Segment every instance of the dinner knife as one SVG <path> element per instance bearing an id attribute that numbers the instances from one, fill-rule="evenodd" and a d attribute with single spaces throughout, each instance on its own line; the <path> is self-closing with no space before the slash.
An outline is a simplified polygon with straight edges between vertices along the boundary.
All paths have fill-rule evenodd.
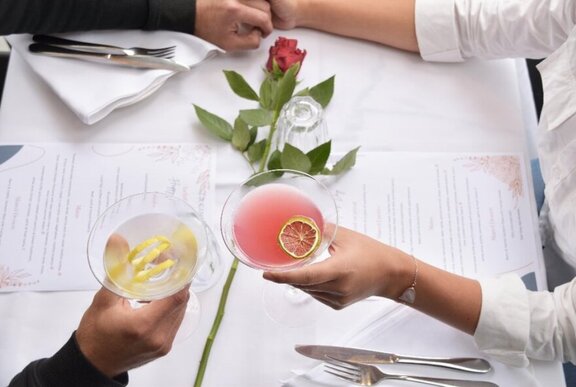
<path id="1" fill-rule="evenodd" d="M 474 373 L 486 373 L 491 370 L 491 366 L 489 362 L 484 359 L 478 358 L 452 358 L 426 357 L 406 356 L 383 352 L 361 349 L 334 346 L 314 345 L 296 345 L 295 350 L 302 355 L 319 360 L 326 360 L 330 358 L 361 363 L 372 364 L 414 364 L 436 366 Z"/>
<path id="2" fill-rule="evenodd" d="M 167 59 L 149 56 L 137 55 L 125 55 L 105 54 L 80 51 L 41 43 L 34 43 L 29 45 L 29 51 L 34 53 L 47 55 L 57 57 L 70 58 L 108 64 L 112 64 L 137 68 L 156 69 L 164 69 L 178 72 L 190 70 L 189 66 Z"/>

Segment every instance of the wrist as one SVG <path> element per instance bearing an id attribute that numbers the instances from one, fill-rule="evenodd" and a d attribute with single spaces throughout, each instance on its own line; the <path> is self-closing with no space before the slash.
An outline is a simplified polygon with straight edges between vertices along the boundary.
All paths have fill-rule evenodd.
<path id="1" fill-rule="evenodd" d="M 391 275 L 387 281 L 389 286 L 384 296 L 395 301 L 399 301 L 399 298 L 403 295 L 406 290 L 415 285 L 415 281 L 417 280 L 418 268 L 418 262 L 414 257 L 403 252 L 399 252 Z"/>

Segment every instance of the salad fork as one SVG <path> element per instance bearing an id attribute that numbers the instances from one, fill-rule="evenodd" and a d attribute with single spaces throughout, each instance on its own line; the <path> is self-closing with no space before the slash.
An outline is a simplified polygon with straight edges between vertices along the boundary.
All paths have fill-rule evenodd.
<path id="1" fill-rule="evenodd" d="M 417 376 L 384 373 L 375 366 L 340 360 L 330 357 L 327 358 L 324 371 L 341 379 L 361 385 L 368 386 L 376 384 L 384 380 L 397 380 L 413 382 L 441 387 L 499 387 L 495 384 L 490 382 L 466 380 L 437 378 Z"/>
<path id="2" fill-rule="evenodd" d="M 127 48 L 109 45 L 78 41 L 47 35 L 34 35 L 33 40 L 38 43 L 50 44 L 51 45 L 76 50 L 95 53 L 101 53 L 117 55 L 129 55 L 127 56 L 139 55 L 152 56 L 167 59 L 172 59 L 174 56 L 176 46 L 172 46 L 160 48 L 153 48 L 133 47 Z"/>

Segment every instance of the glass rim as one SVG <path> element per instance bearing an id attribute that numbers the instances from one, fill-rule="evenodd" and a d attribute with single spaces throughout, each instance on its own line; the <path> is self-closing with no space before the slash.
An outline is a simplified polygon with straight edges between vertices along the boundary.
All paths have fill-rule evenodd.
<path id="1" fill-rule="evenodd" d="M 183 289 L 193 281 L 195 274 L 201 265 L 204 255 L 207 255 L 207 251 L 201 251 L 198 248 L 198 256 L 190 277 L 181 287 L 173 289 L 159 295 L 154 295 L 143 298 L 134 297 L 128 292 L 123 290 L 112 280 L 108 278 L 107 271 L 104 269 L 106 276 L 101 278 L 95 274 L 97 270 L 93 265 L 91 257 L 90 248 L 92 244 L 92 240 L 98 224 L 106 215 L 118 205 L 127 201 L 135 197 L 139 197 L 149 195 L 157 195 L 172 201 L 181 203 L 189 208 L 194 215 L 200 222 L 204 226 L 202 229 L 204 239 L 207 240 L 207 231 L 204 227 L 207 227 L 206 223 L 193 206 L 183 199 L 170 194 L 158 191 L 146 191 L 124 196 L 110 205 L 96 217 L 95 221 L 91 226 L 88 235 L 86 246 L 86 257 L 88 262 L 89 268 L 93 275 L 100 285 L 118 296 L 128 299 L 138 299 L 142 301 L 151 301 L 166 298 L 178 292 Z"/>
<path id="2" fill-rule="evenodd" d="M 233 256 L 244 264 L 254 269 L 266 271 L 287 271 L 299 268 L 316 259 L 327 250 L 334 240 L 336 235 L 339 224 L 339 213 L 335 198 L 326 185 L 312 175 L 305 172 L 292 169 L 277 169 L 259 172 L 242 181 L 231 191 L 224 202 L 220 215 L 220 232 L 223 242 L 227 249 Z M 225 213 L 227 208 L 229 208 L 231 201 L 236 194 L 241 191 L 243 187 L 247 186 L 249 182 L 260 176 L 280 172 L 287 173 L 308 179 L 315 182 L 327 195 L 330 199 L 331 206 L 334 210 L 334 221 L 328 223 L 333 224 L 333 230 L 324 247 L 317 255 L 312 254 L 312 256 L 298 260 L 300 263 L 295 265 L 278 267 L 274 266 L 256 265 L 249 259 L 243 258 L 246 254 L 239 248 L 234 249 L 229 246 L 229 242 L 225 234 L 226 232 L 224 225 L 225 223 Z M 280 180 L 284 175 L 278 177 Z M 240 253 L 241 257 L 238 256 Z"/>

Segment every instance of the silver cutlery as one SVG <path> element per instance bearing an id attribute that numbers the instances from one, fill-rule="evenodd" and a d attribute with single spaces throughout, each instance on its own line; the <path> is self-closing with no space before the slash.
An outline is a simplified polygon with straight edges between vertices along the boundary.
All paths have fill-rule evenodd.
<path id="1" fill-rule="evenodd" d="M 319 360 L 324 360 L 329 357 L 347 361 L 372 364 L 392 364 L 396 363 L 425 365 L 441 367 L 474 373 L 486 373 L 491 370 L 491 366 L 489 362 L 484 359 L 476 358 L 448 358 L 407 356 L 390 353 L 360 349 L 334 346 L 314 345 L 296 345 L 295 350 L 305 356 Z"/>
<path id="2" fill-rule="evenodd" d="M 47 35 L 34 35 L 33 40 L 38 43 L 48 44 L 54 46 L 60 46 L 64 48 L 88 52 L 121 55 L 140 55 L 153 56 L 161 58 L 172 59 L 174 56 L 176 46 L 172 46 L 160 48 L 153 48 L 133 47 L 127 48 L 109 45 L 94 43 L 73 40 Z"/>
<path id="3" fill-rule="evenodd" d="M 397 380 L 406 381 L 442 387 L 498 387 L 498 385 L 490 382 L 468 380 L 437 378 L 397 374 L 388 374 L 383 372 L 374 366 L 346 361 L 344 361 L 329 357 L 325 361 L 325 369 L 324 371 L 343 380 L 361 385 L 368 386 L 376 384 L 384 380 Z"/>
<path id="4" fill-rule="evenodd" d="M 136 68 L 157 69 L 164 69 L 178 72 L 189 70 L 189 66 L 168 59 L 150 56 L 140 55 L 125 55 L 107 54 L 79 51 L 51 45 L 36 43 L 29 45 L 29 51 L 34 53 L 47 55 L 57 57 L 77 59 L 94 62 L 132 67 Z"/>

